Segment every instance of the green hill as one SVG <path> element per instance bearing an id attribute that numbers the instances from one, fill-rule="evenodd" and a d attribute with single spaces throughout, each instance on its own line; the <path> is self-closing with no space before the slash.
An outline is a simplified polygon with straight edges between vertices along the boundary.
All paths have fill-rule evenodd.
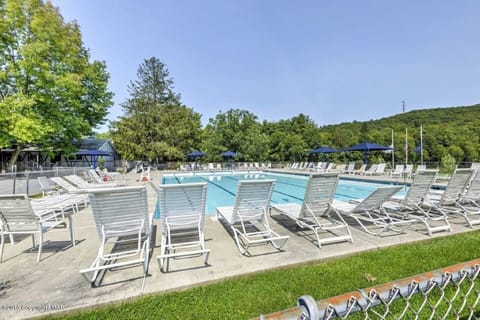
<path id="1" fill-rule="evenodd" d="M 471 106 L 467 106 L 416 110 L 384 118 L 362 122 L 343 123 L 335 125 L 324 126 L 319 129 L 326 138 L 326 144 L 341 148 L 358 142 L 369 141 L 381 144 L 390 145 L 392 140 L 392 129 L 394 133 L 395 155 L 400 158 L 404 158 L 405 135 L 408 130 L 409 160 L 419 160 L 419 156 L 414 151 L 414 147 L 420 145 L 420 126 L 423 130 L 423 138 L 424 162 L 438 162 L 448 155 L 452 156 L 458 162 L 470 162 L 479 160 L 480 142 L 480 104 Z"/>

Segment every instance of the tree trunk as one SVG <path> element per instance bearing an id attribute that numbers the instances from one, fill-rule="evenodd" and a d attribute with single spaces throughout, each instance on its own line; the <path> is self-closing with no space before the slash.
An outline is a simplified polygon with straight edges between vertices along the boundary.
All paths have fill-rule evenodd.
<path id="1" fill-rule="evenodd" d="M 13 172 L 12 168 L 15 164 L 16 165 L 19 155 L 23 147 L 23 145 L 22 144 L 18 144 L 15 149 L 9 162 L 7 170 L 12 170 Z"/>

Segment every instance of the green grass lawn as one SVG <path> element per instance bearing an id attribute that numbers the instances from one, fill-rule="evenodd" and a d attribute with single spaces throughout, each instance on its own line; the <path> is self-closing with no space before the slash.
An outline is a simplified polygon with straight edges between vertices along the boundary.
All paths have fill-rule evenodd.
<path id="1" fill-rule="evenodd" d="M 322 263 L 312 263 L 304 265 L 248 275 L 182 291 L 164 294 L 150 294 L 131 301 L 84 311 L 66 314 L 58 317 L 64 319 L 233 319 L 247 319 L 295 306 L 297 298 L 305 294 L 311 295 L 317 300 L 407 277 L 480 257 L 480 230 L 467 233 L 455 235 L 363 253 Z M 371 282 L 365 277 L 366 272 L 376 280 Z"/>

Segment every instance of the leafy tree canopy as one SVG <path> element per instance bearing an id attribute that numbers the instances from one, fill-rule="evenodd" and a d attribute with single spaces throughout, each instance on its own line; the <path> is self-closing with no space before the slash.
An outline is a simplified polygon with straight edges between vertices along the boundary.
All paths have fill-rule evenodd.
<path id="1" fill-rule="evenodd" d="M 145 59 L 140 66 L 137 73 L 138 79 L 131 82 L 128 89 L 130 96 L 122 105 L 124 116 L 117 121 L 113 122 L 111 135 L 117 149 L 125 159 L 137 159 L 161 161 L 167 161 L 179 159 L 201 141 L 201 129 L 200 114 L 180 103 L 180 95 L 173 92 L 173 79 L 169 77 L 169 72 L 165 65 L 156 58 Z"/>
<path id="2" fill-rule="evenodd" d="M 17 148 L 10 162 L 15 163 L 19 153 L 25 145 L 34 144 L 46 150 L 56 147 L 70 148 L 72 140 L 91 133 L 95 126 L 104 123 L 108 108 L 112 105 L 112 93 L 108 91 L 107 84 L 109 77 L 104 63 L 96 61 L 90 63 L 88 51 L 83 45 L 79 28 L 75 22 L 66 23 L 55 6 L 40 0 L 1 0 L 0 5 L 0 119 L 0 147 L 11 146 Z"/>
<path id="3" fill-rule="evenodd" d="M 262 127 L 258 120 L 257 116 L 248 111 L 239 109 L 231 109 L 226 112 L 219 112 L 216 117 L 209 120 L 209 124 L 206 126 L 202 146 L 202 150 L 211 155 L 218 156 L 222 151 L 231 150 L 239 153 L 239 158 L 249 161 L 267 160 L 268 154 L 268 136 L 262 131 Z"/>

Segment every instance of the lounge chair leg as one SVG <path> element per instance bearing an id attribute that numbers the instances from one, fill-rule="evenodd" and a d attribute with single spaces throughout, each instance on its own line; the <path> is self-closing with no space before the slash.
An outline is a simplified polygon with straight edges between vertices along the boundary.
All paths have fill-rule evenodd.
<path id="1" fill-rule="evenodd" d="M 208 265 L 208 263 L 209 253 L 211 252 L 207 251 L 205 253 L 205 257 L 204 264 L 207 265 Z M 205 251 L 206 250 L 203 246 L 202 249 L 203 250 Z"/>
<path id="2" fill-rule="evenodd" d="M 76 244 L 75 243 L 74 231 L 73 228 L 72 219 L 71 215 L 68 215 L 68 221 L 70 222 L 68 222 L 71 240 L 72 242 L 72 243 L 73 248 Z"/>
<path id="3" fill-rule="evenodd" d="M 276 248 L 277 250 L 281 251 L 283 247 L 287 242 L 289 238 L 290 237 L 286 236 L 281 238 L 276 241 L 271 241 L 272 246 Z M 278 241 L 278 245 L 277 243 Z"/>
<path id="4" fill-rule="evenodd" d="M 322 242 L 321 244 L 320 238 L 318 232 L 318 230 L 313 231 L 315 232 L 315 235 L 317 240 L 317 244 L 320 249 L 322 246 Z"/>
<path id="5" fill-rule="evenodd" d="M 96 258 L 90 267 L 91 268 L 84 270 L 86 271 L 81 270 L 80 272 L 87 282 L 89 282 L 92 288 L 95 287 L 95 282 L 100 270 L 96 269 L 99 267 L 100 261 L 99 257 L 97 256 Z M 91 278 L 90 279 L 87 275 L 87 273 L 91 273 L 89 272 L 93 272 L 93 274 Z"/>
<path id="6" fill-rule="evenodd" d="M 40 260 L 41 253 L 43 242 L 43 232 L 40 232 L 39 235 L 39 246 L 37 258 L 37 262 L 41 261 Z"/>
<path id="7" fill-rule="evenodd" d="M 148 273 L 148 260 L 149 262 L 148 256 L 147 256 L 144 261 L 143 268 L 144 266 L 144 274 L 142 284 L 142 291 L 143 293 L 144 289 L 146 281 L 146 277 Z M 148 249 L 146 253 L 147 255 L 149 254 Z"/>
<path id="8" fill-rule="evenodd" d="M 3 235 L 3 232 L 0 236 L 0 263 L 4 262 L 3 261 L 3 255 L 5 243 L 4 233 Z"/>
<path id="9" fill-rule="evenodd" d="M 237 234 L 236 230 L 232 228 L 232 230 L 233 230 L 236 243 L 239 250 L 242 255 L 245 255 L 248 249 L 248 247 L 244 248 L 243 247 L 240 243 L 240 241 Z"/>

